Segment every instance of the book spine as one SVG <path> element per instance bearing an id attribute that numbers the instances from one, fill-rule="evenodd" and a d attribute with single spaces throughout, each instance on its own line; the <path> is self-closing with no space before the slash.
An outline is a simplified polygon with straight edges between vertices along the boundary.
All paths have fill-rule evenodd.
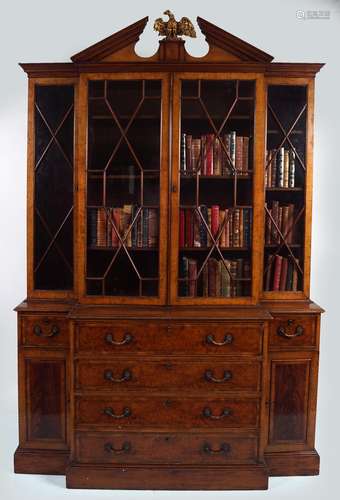
<path id="1" fill-rule="evenodd" d="M 279 202 L 277 201 L 273 201 L 272 206 L 272 216 L 274 223 L 276 224 L 272 223 L 272 242 L 274 243 L 278 243 L 279 241 L 279 234 L 276 226 L 278 226 L 279 222 Z"/>
<path id="2" fill-rule="evenodd" d="M 208 226 L 211 233 L 212 223 L 212 215 L 211 208 L 209 208 L 207 209 L 208 219 Z M 211 239 L 209 232 L 207 235 L 207 246 L 210 246 L 212 242 Z"/>
<path id="3" fill-rule="evenodd" d="M 148 246 L 148 239 L 149 219 L 149 210 L 148 208 L 144 208 L 143 211 L 143 216 L 142 235 L 142 244 L 143 248 L 147 248 Z"/>
<path id="4" fill-rule="evenodd" d="M 225 209 L 225 216 L 226 222 L 224 227 L 225 241 L 224 245 L 225 247 L 229 247 L 230 246 L 229 244 L 230 238 L 229 234 L 230 222 L 230 218 L 229 213 L 230 209 Z"/>
<path id="5" fill-rule="evenodd" d="M 214 143 L 213 160 L 213 171 L 214 175 L 219 176 L 222 174 L 221 161 L 221 146 L 220 141 L 218 137 L 215 137 Z"/>
<path id="6" fill-rule="evenodd" d="M 188 258 L 186 257 L 182 257 L 182 278 L 184 278 L 184 281 L 182 281 L 182 286 L 183 294 L 184 296 L 188 296 L 189 292 L 189 281 L 188 283 L 189 275 L 188 271 L 189 265 Z"/>
<path id="7" fill-rule="evenodd" d="M 143 234 L 142 229 L 143 231 L 144 210 L 142 209 L 139 217 L 137 229 L 137 247 L 140 248 L 143 246 Z"/>
<path id="8" fill-rule="evenodd" d="M 236 260 L 237 277 L 236 286 L 236 296 L 242 296 L 243 294 L 243 290 L 242 281 L 239 280 L 244 277 L 243 274 L 243 258 L 240 258 Z"/>
<path id="9" fill-rule="evenodd" d="M 233 224 L 233 242 L 232 246 L 235 247 L 239 247 L 240 245 L 240 237 L 239 239 L 240 233 L 240 209 L 235 209 L 234 211 Z"/>
<path id="10" fill-rule="evenodd" d="M 251 247 L 250 246 L 250 218 L 251 214 L 250 213 L 250 208 L 249 210 L 248 208 L 243 210 L 243 246 L 247 248 Z"/>
<path id="11" fill-rule="evenodd" d="M 214 297 L 216 293 L 216 282 L 215 263 L 215 259 L 211 258 L 209 258 L 208 263 L 208 294 L 210 297 Z"/>
<path id="12" fill-rule="evenodd" d="M 288 265 L 288 260 L 287 258 L 283 258 L 282 261 L 281 273 L 280 278 L 280 284 L 279 288 L 281 292 L 282 291 L 286 290 L 287 277 Z"/>
<path id="13" fill-rule="evenodd" d="M 97 214 L 97 245 L 101 247 L 106 246 L 107 244 L 107 234 L 106 213 L 104 208 L 99 208 Z"/>
<path id="14" fill-rule="evenodd" d="M 207 247 L 208 245 L 208 232 L 206 226 L 201 218 L 200 219 L 200 236 L 201 246 L 203 247 Z M 202 205 L 200 209 L 201 211 L 202 216 L 204 220 L 207 224 L 208 226 L 208 210 L 206 206 Z"/>
<path id="15" fill-rule="evenodd" d="M 270 291 L 271 287 L 271 280 L 272 276 L 273 262 L 274 260 L 272 255 L 269 255 L 267 260 L 268 268 L 265 278 L 265 291 Z"/>
<path id="16" fill-rule="evenodd" d="M 292 291 L 293 283 L 293 276 L 294 264 L 291 258 L 289 258 L 288 265 L 287 275 L 286 284 L 286 290 L 288 291 Z"/>
<path id="17" fill-rule="evenodd" d="M 284 187 L 284 149 L 283 147 L 279 149 L 277 160 L 278 158 L 277 175 L 278 175 L 277 184 L 278 187 Z"/>
<path id="18" fill-rule="evenodd" d="M 209 293 L 208 284 L 208 264 L 206 264 L 203 269 L 202 273 L 203 277 L 203 296 L 206 297 L 207 297 Z"/>
<path id="19" fill-rule="evenodd" d="M 231 260 L 230 263 L 231 283 L 231 290 L 230 294 L 232 298 L 233 297 L 237 296 L 237 261 L 235 260 Z"/>
<path id="20" fill-rule="evenodd" d="M 188 267 L 189 287 L 189 296 L 193 297 L 196 296 L 196 289 L 197 269 L 197 261 L 193 259 L 189 259 L 188 263 Z"/>
<path id="21" fill-rule="evenodd" d="M 268 212 L 270 213 L 266 213 L 266 232 L 265 243 L 268 245 L 272 244 L 271 243 L 272 222 L 270 216 L 271 214 L 272 216 L 272 209 L 268 209 Z"/>
<path id="22" fill-rule="evenodd" d="M 284 237 L 285 239 L 287 235 L 288 226 L 289 212 L 289 207 L 287 206 L 283 206 L 282 209 L 282 228 L 281 230 Z"/>
<path id="23" fill-rule="evenodd" d="M 193 212 L 192 216 L 193 218 L 193 246 L 196 247 L 201 247 L 200 227 L 201 219 L 198 213 L 197 212 Z"/>
<path id="24" fill-rule="evenodd" d="M 240 216 L 239 221 L 239 247 L 243 248 L 244 246 L 244 210 L 246 209 L 240 209 L 239 212 Z"/>
<path id="25" fill-rule="evenodd" d="M 293 269 L 292 286 L 292 291 L 297 291 L 298 287 L 298 270 L 295 264 Z M 299 259 L 296 258 L 295 260 L 297 264 L 299 263 Z"/>
<path id="26" fill-rule="evenodd" d="M 230 159 L 235 170 L 236 168 L 236 132 L 234 131 L 233 130 L 230 134 Z"/>
<path id="27" fill-rule="evenodd" d="M 242 170 L 244 174 L 248 174 L 249 168 L 249 137 L 245 137 L 247 136 L 243 137 L 243 146 L 242 165 Z"/>
<path id="28" fill-rule="evenodd" d="M 292 150 L 290 150 L 289 161 L 289 186 L 290 188 L 294 188 L 295 186 L 295 152 Z"/>
<path id="29" fill-rule="evenodd" d="M 236 169 L 238 173 L 242 174 L 243 166 L 243 137 L 241 136 L 236 136 L 236 146 L 235 159 L 235 163 Z"/>
<path id="30" fill-rule="evenodd" d="M 206 161 L 206 137 L 207 136 L 203 135 L 201 137 L 201 175 L 207 176 Z"/>
<path id="31" fill-rule="evenodd" d="M 209 134 L 207 135 L 206 136 L 206 176 L 210 176 L 214 174 L 213 169 L 213 154 L 214 136 L 213 134 Z"/>
<path id="32" fill-rule="evenodd" d="M 186 160 L 186 152 L 187 148 L 186 141 L 186 134 L 184 133 L 182 133 L 181 138 L 181 171 L 182 175 L 185 175 L 186 173 L 186 169 L 187 165 Z"/>
<path id="33" fill-rule="evenodd" d="M 290 155 L 290 151 L 288 150 L 284 150 L 284 169 L 283 182 L 283 186 L 284 188 L 288 188 L 289 186 L 289 173 Z"/>
<path id="34" fill-rule="evenodd" d="M 211 232 L 213 237 L 216 238 L 219 228 L 219 206 L 217 205 L 213 205 L 211 208 Z"/>
<path id="35" fill-rule="evenodd" d="M 295 210 L 294 204 L 289 204 L 288 207 L 288 211 L 287 238 L 286 238 L 288 243 L 291 244 L 295 243 L 294 218 L 294 208 Z"/>
<path id="36" fill-rule="evenodd" d="M 133 227 L 132 225 L 131 234 L 131 243 L 132 247 L 137 247 L 137 227 L 138 221 L 135 221 Z M 132 222 L 133 222 L 136 216 L 137 210 L 138 212 L 138 207 L 137 205 L 133 205 L 132 210 Z"/>
<path id="37" fill-rule="evenodd" d="M 216 264 L 216 297 L 220 297 L 221 295 L 221 289 L 222 271 L 222 262 L 221 260 L 217 260 L 215 266 Z"/>
<path id="38" fill-rule="evenodd" d="M 194 138 L 196 139 L 192 139 L 192 156 L 191 161 L 192 165 L 192 169 L 191 173 L 194 174 L 200 170 L 201 158 L 200 159 L 201 153 L 201 139 L 199 138 L 200 139 Z"/>
<path id="39" fill-rule="evenodd" d="M 271 185 L 272 179 L 272 150 L 268 151 L 267 152 L 266 173 L 265 176 L 265 187 L 269 188 L 273 186 Z"/>
<path id="40" fill-rule="evenodd" d="M 282 262 L 282 256 L 278 255 L 276 255 L 275 259 L 274 272 L 273 285 L 273 289 L 274 291 L 278 291 L 280 287 L 280 281 Z"/>
<path id="41" fill-rule="evenodd" d="M 223 227 L 221 234 L 219 242 L 220 247 L 222 247 L 222 248 L 226 246 L 225 231 L 225 225 L 224 227 L 223 224 L 224 224 L 225 216 L 225 210 L 220 210 L 219 215 L 219 231 L 221 231 L 222 225 Z"/>

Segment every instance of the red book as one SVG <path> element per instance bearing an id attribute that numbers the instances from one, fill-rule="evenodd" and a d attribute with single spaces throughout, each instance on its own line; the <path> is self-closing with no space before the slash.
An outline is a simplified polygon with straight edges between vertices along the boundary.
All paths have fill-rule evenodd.
<path id="1" fill-rule="evenodd" d="M 219 228 L 219 206 L 217 205 L 213 205 L 211 208 L 211 232 L 214 238 L 217 236 Z"/>
<path id="2" fill-rule="evenodd" d="M 179 247 L 182 248 L 185 246 L 185 214 L 184 209 L 180 209 L 180 218 L 179 237 Z"/>
<path id="3" fill-rule="evenodd" d="M 212 134 L 207 134 L 206 137 L 205 159 L 206 161 L 206 176 L 213 175 L 213 155 L 214 135 Z"/>
<path id="4" fill-rule="evenodd" d="M 280 288 L 280 281 L 282 265 L 282 256 L 278 255 L 277 254 L 275 258 L 274 269 L 273 288 L 274 291 L 278 291 Z"/>
<path id="5" fill-rule="evenodd" d="M 193 219 L 193 214 L 191 210 L 192 209 L 186 209 L 185 214 L 185 242 L 187 247 L 193 247 Z"/>
<path id="6" fill-rule="evenodd" d="M 283 258 L 282 262 L 280 280 L 280 288 L 279 286 L 280 291 L 282 291 L 286 290 L 287 275 L 288 269 L 288 260 L 287 258 Z"/>

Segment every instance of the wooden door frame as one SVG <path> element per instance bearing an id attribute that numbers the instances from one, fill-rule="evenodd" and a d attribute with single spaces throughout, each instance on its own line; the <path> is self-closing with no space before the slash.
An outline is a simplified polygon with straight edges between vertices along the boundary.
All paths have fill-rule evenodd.
<path id="1" fill-rule="evenodd" d="M 168 189 L 169 167 L 169 85 L 170 81 L 169 74 L 165 72 L 125 72 L 123 73 L 82 73 L 79 77 L 78 130 L 77 140 L 78 175 L 78 189 L 77 196 L 78 200 L 76 249 L 77 265 L 77 272 L 76 291 L 79 302 L 87 304 L 131 304 L 158 305 L 165 304 L 167 292 L 167 244 L 168 222 Z M 87 158 L 88 112 L 88 96 L 87 89 L 89 80 L 105 80 L 162 80 L 161 118 L 160 183 L 160 216 L 159 239 L 159 293 L 158 297 L 103 296 L 86 294 L 86 243 L 87 239 L 86 232 L 86 200 L 87 178 L 86 172 Z"/>
<path id="2" fill-rule="evenodd" d="M 264 91 L 264 77 L 262 73 L 206 72 L 179 72 L 174 74 L 172 121 L 172 161 L 170 177 L 171 193 L 171 239 L 172 243 L 170 249 L 170 304 L 183 305 L 247 305 L 256 304 L 259 298 L 260 282 L 262 278 L 263 249 L 262 242 L 264 232 L 264 194 L 263 181 L 265 120 Z M 180 83 L 182 79 L 225 80 L 254 80 L 256 85 L 255 96 L 254 125 L 254 163 L 252 197 L 253 195 L 253 220 L 252 243 L 252 297 L 213 298 L 209 297 L 177 297 L 179 225 L 179 173 L 180 151 L 180 112 L 181 106 Z"/>

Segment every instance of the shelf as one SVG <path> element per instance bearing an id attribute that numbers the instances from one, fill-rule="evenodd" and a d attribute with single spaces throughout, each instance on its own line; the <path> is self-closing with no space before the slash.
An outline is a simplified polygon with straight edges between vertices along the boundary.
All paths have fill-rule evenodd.
<path id="1" fill-rule="evenodd" d="M 265 248 L 271 249 L 275 249 L 280 246 L 282 245 L 282 248 L 286 248 L 286 245 L 281 242 L 280 243 L 266 244 L 265 243 Z M 301 248 L 301 244 L 291 244 L 287 243 L 287 245 L 291 248 Z"/>
<path id="2" fill-rule="evenodd" d="M 266 187 L 266 192 L 300 192 L 304 190 L 304 188 L 302 187 L 295 187 L 291 188 L 281 187 Z"/>
<path id="3" fill-rule="evenodd" d="M 120 207 L 113 206 L 95 205 L 88 205 L 87 208 L 90 209 L 94 209 L 103 208 L 107 209 L 116 208 L 122 208 Z M 128 204 L 131 205 L 137 205 L 138 207 L 139 208 L 144 209 L 146 208 L 159 209 L 159 206 L 157 205 L 141 205 L 137 203 L 133 204 L 133 203 Z"/>
<path id="4" fill-rule="evenodd" d="M 195 180 L 197 176 L 198 177 L 202 180 L 234 180 L 237 176 L 237 180 L 247 180 L 252 179 L 252 171 L 248 171 L 250 172 L 248 174 L 244 174 L 238 171 L 236 175 L 202 175 L 198 174 L 198 176 L 194 175 L 189 175 L 183 174 L 181 171 L 181 180 L 187 179 L 188 180 Z"/>
<path id="5" fill-rule="evenodd" d="M 128 179 L 126 180 L 135 179 L 141 179 L 141 175 L 120 175 L 116 174 L 118 175 L 106 175 L 106 179 L 108 180 L 115 179 Z M 104 175 L 104 171 L 103 170 L 101 174 L 96 174 L 88 173 L 88 178 L 91 179 L 98 179 L 102 180 L 102 179 Z M 158 173 L 154 173 L 148 174 L 144 173 L 143 175 L 144 179 L 158 178 L 160 175 L 159 171 Z"/>
<path id="6" fill-rule="evenodd" d="M 223 251 L 228 251 L 232 252 L 239 251 L 245 252 L 250 251 L 250 247 L 224 247 L 218 246 L 219 250 L 225 252 Z M 182 252 L 186 251 L 190 252 L 195 251 L 193 252 L 204 251 L 208 251 L 213 247 L 211 246 L 207 247 L 180 247 L 180 251 Z"/>
<path id="7" fill-rule="evenodd" d="M 123 245 L 114 247 L 110 246 L 105 247 L 101 246 L 88 246 L 87 249 L 93 251 L 115 251 L 119 249 L 123 248 Z M 154 252 L 158 251 L 158 247 L 130 247 L 125 245 L 125 247 L 128 251 L 141 252 L 145 252 L 150 251 Z"/>

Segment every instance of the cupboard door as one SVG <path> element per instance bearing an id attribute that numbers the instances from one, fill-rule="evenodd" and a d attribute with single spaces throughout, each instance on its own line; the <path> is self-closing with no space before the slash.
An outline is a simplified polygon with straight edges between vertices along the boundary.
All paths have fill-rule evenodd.
<path id="1" fill-rule="evenodd" d="M 59 358 L 54 359 L 51 355 L 37 357 L 37 352 L 32 355 L 23 355 L 20 364 L 22 375 L 20 392 L 21 396 L 21 403 L 25 410 L 20 412 L 24 416 L 24 424 L 21 428 L 21 446 L 24 448 L 40 448 L 63 449 L 67 449 L 67 433 L 66 429 L 67 409 L 66 389 L 67 385 L 66 378 L 66 360 Z"/>
<path id="2" fill-rule="evenodd" d="M 294 356 L 283 353 L 280 357 L 272 359 L 271 364 L 270 399 L 269 432 L 268 448 L 276 451 L 283 450 L 305 449 L 313 446 L 315 419 L 315 413 L 317 382 L 317 354 L 311 354 L 305 353 Z"/>
<path id="3" fill-rule="evenodd" d="M 263 279 L 263 288 L 265 297 L 275 299 L 296 298 L 308 296 L 309 284 L 310 229 L 311 219 L 310 195 L 312 171 L 311 150 L 312 118 L 313 114 L 313 83 L 307 80 L 301 83 L 301 79 L 288 84 L 286 80 L 270 79 L 267 86 L 267 146 L 264 177 L 265 189 L 265 225 Z"/>
<path id="4" fill-rule="evenodd" d="M 167 143 L 168 125 L 167 121 L 168 105 L 167 77 L 155 74 L 151 77 L 146 75 L 127 76 L 121 75 L 111 75 L 106 79 L 88 80 L 87 190 L 85 203 L 87 218 L 85 294 L 98 301 L 134 303 L 143 302 L 164 302 L 165 297 L 167 229 Z"/>
<path id="5" fill-rule="evenodd" d="M 198 75 L 178 74 L 175 81 L 174 135 L 172 169 L 172 280 L 172 301 L 178 303 L 209 303 L 222 304 L 227 302 L 250 303 L 255 295 L 253 249 L 253 223 L 256 211 L 253 194 L 258 173 L 254 171 L 259 163 L 260 142 L 254 141 L 254 136 L 261 126 L 261 107 L 256 103 L 261 86 L 256 76 L 245 78 L 239 75 L 205 74 Z"/>
<path id="6" fill-rule="evenodd" d="M 32 189 L 34 193 L 33 210 L 33 231 L 28 227 L 33 237 L 32 265 L 29 287 L 36 291 L 52 291 L 60 293 L 73 290 L 73 219 L 74 197 L 74 84 L 51 84 L 47 83 L 37 84 L 33 87 L 33 111 L 34 133 L 29 145 L 32 150 L 29 174 L 32 179 Z"/>

